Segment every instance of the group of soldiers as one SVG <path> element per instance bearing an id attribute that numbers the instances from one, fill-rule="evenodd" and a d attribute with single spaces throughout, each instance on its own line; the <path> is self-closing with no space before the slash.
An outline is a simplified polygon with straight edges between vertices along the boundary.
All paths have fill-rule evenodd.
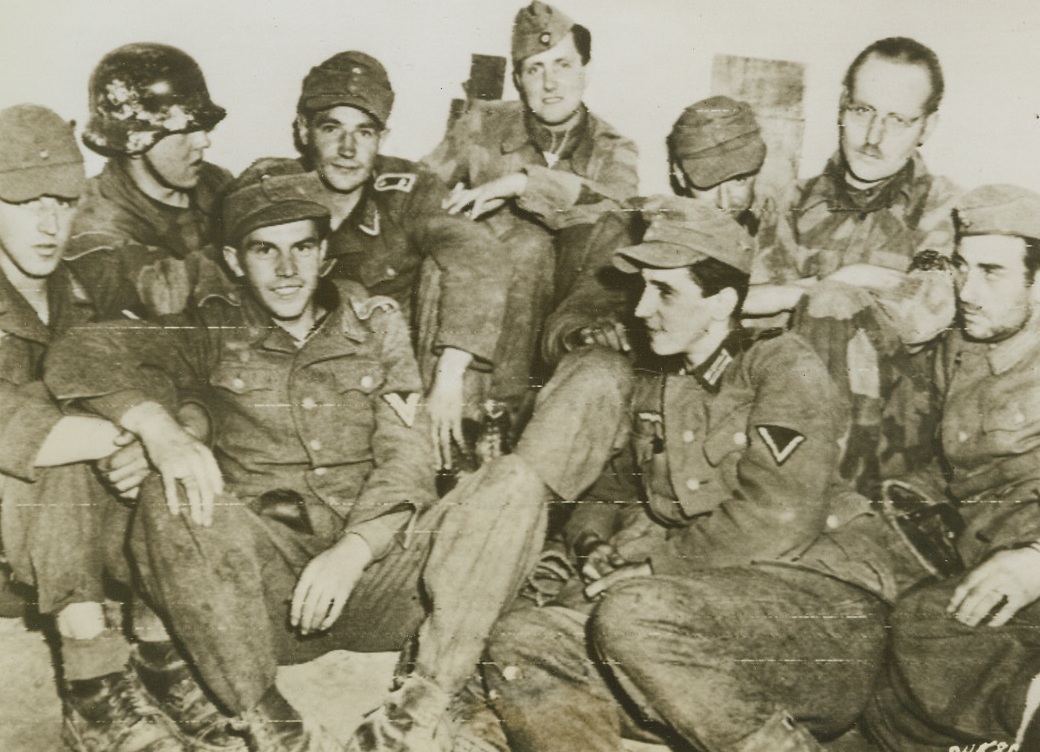
<path id="1" fill-rule="evenodd" d="M 313 67 L 303 81 L 293 130 L 300 159 L 259 159 L 236 178 L 203 157 L 223 116 L 193 58 L 169 45 L 130 44 L 108 53 L 93 71 L 84 144 L 108 158 L 102 173 L 88 180 L 71 125 L 49 109 L 28 103 L 0 110 L 0 529 L 10 578 L 56 626 L 66 745 L 78 752 L 620 750 L 626 738 L 709 752 L 1040 750 L 1040 284 L 1040 194 L 999 184 L 963 191 L 928 172 L 918 151 L 936 126 L 945 83 L 937 55 L 912 38 L 884 38 L 861 51 L 846 71 L 838 112 L 839 148 L 820 174 L 764 201 L 754 190 L 767 150 L 752 106 L 718 95 L 685 107 L 667 139 L 672 196 L 637 196 L 636 146 L 582 104 L 592 33 L 540 0 L 517 12 L 510 51 L 519 101 L 472 101 L 421 164 L 380 153 L 395 97 L 384 66 L 364 52 L 344 51 Z M 274 683 L 278 667 L 338 649 L 401 652 L 392 690 L 347 740 L 334 737 L 287 702 Z"/>

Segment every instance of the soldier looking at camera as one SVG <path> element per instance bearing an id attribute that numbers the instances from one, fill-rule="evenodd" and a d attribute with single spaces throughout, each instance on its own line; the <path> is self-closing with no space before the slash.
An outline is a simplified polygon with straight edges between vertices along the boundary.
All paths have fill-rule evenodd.
<path id="1" fill-rule="evenodd" d="M 555 239 L 568 228 L 591 223 L 604 211 L 618 208 L 621 201 L 637 193 L 637 147 L 583 104 L 592 40 L 590 31 L 551 6 L 536 0 L 518 11 L 514 20 L 511 49 L 514 83 L 521 94 L 521 102 L 473 102 L 425 161 L 454 190 L 445 205 L 451 213 L 464 214 L 488 226 L 502 242 L 502 263 L 509 266 L 511 275 L 506 313 L 510 336 L 501 338 L 495 359 L 496 371 L 491 396 L 506 403 L 509 410 L 522 418 L 530 401 L 532 378 L 536 381 L 538 345 L 543 323 L 554 303 Z"/>
<path id="2" fill-rule="evenodd" d="M 371 296 L 357 282 L 323 277 L 330 212 L 318 198 L 324 189 L 317 174 L 258 175 L 253 171 L 224 198 L 225 261 L 242 282 L 228 289 L 210 288 L 185 314 L 144 322 L 120 321 L 81 330 L 54 346 L 46 380 L 56 395 L 99 413 L 139 438 L 160 477 L 142 486 L 130 546 L 146 590 L 223 711 L 241 720 L 250 750 L 265 751 L 334 749 L 323 730 L 309 727 L 277 690 L 274 679 L 279 663 L 303 661 L 337 648 L 365 651 L 398 650 L 418 631 L 413 670 L 400 678 L 399 688 L 357 735 L 354 748 L 405 749 L 426 750 L 442 729 L 450 697 L 474 669 L 493 621 L 518 588 L 544 536 L 544 510 L 537 500 L 540 487 L 519 459 L 508 457 L 465 481 L 439 503 L 433 489 L 434 463 L 422 387 L 405 321 L 392 297 Z M 186 399 L 205 405 L 213 430 L 213 450 L 181 428 L 173 410 Z M 399 735 L 413 740 L 392 746 Z"/>

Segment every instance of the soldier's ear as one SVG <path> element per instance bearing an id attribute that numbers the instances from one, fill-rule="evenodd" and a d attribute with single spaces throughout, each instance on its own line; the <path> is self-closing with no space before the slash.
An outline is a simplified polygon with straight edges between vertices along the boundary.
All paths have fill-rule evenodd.
<path id="1" fill-rule="evenodd" d="M 726 287 L 721 290 L 711 298 L 712 304 L 711 312 L 714 319 L 720 321 L 729 320 L 734 314 L 738 305 L 739 297 L 736 290 L 731 287 Z"/>
<path id="2" fill-rule="evenodd" d="M 299 144 L 305 147 L 309 146 L 309 126 L 307 117 L 303 113 L 298 113 L 294 121 L 295 138 Z"/>
<path id="3" fill-rule="evenodd" d="M 239 261 L 237 249 L 226 245 L 222 250 L 223 256 L 226 264 L 237 277 L 245 277 L 244 271 Z"/>
<path id="4" fill-rule="evenodd" d="M 381 152 L 383 144 L 385 140 L 389 135 L 392 130 L 387 127 L 385 127 L 380 131 L 378 139 L 377 152 Z"/>
<path id="5" fill-rule="evenodd" d="M 923 146 L 934 130 L 939 120 L 939 113 L 936 111 L 926 116 L 924 120 L 924 127 L 916 145 L 919 147 Z"/>

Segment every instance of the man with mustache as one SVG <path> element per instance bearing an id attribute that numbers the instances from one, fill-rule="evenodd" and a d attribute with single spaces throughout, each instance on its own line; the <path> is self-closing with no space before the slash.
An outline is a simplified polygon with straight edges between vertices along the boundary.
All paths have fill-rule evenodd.
<path id="1" fill-rule="evenodd" d="M 627 199 L 624 209 L 608 212 L 582 232 L 573 231 L 559 244 L 556 283 L 559 304 L 546 321 L 542 342 L 543 360 L 553 366 L 565 352 L 585 344 L 597 343 L 621 351 L 632 350 L 632 277 L 618 273 L 611 262 L 615 249 L 638 242 L 646 228 L 639 210 L 668 203 L 666 196 Z M 766 148 L 751 105 L 723 96 L 714 96 L 688 106 L 674 124 L 667 140 L 672 183 L 675 194 L 714 206 L 732 217 L 755 235 L 760 221 L 753 211 L 755 178 L 765 160 Z"/>
<path id="2" fill-rule="evenodd" d="M 511 273 L 506 313 L 510 336 L 501 338 L 495 359 L 496 368 L 491 395 L 522 419 L 530 405 L 532 375 L 537 371 L 538 343 L 543 324 L 553 304 L 554 272 L 558 261 L 554 243 L 575 226 L 586 225 L 637 192 L 637 147 L 583 104 L 592 41 L 591 32 L 551 5 L 535 0 L 515 14 L 511 47 L 514 82 L 522 101 L 472 102 L 470 110 L 461 116 L 435 150 L 423 160 L 455 191 L 445 205 L 451 213 L 463 213 L 489 227 L 502 242 L 503 261 Z"/>
<path id="3" fill-rule="evenodd" d="M 953 297 L 949 279 L 940 272 L 953 247 L 950 211 L 957 191 L 949 181 L 928 172 L 918 151 L 935 129 L 945 83 L 936 53 L 916 40 L 896 36 L 877 41 L 856 55 L 844 78 L 838 116 L 840 148 L 820 175 L 799 183 L 781 213 L 775 241 L 757 260 L 762 282 L 751 286 L 744 315 L 765 316 L 794 311 L 792 324 L 819 350 L 842 393 L 852 418 L 852 428 L 842 463 L 842 475 L 857 482 L 861 492 L 876 498 L 880 477 L 904 471 L 919 453 L 928 454 L 929 428 L 923 421 L 919 404 L 926 402 L 927 358 L 909 356 L 951 323 Z"/>
<path id="4" fill-rule="evenodd" d="M 187 260 L 193 251 L 215 243 L 219 192 L 231 176 L 226 170 L 204 161 L 212 129 L 225 118 L 225 110 L 212 102 L 203 74 L 196 61 L 178 48 L 152 43 L 134 43 L 115 49 L 104 56 L 92 73 L 89 86 L 90 119 L 82 136 L 86 146 L 109 158 L 102 173 L 89 181 L 74 223 L 66 258 L 99 305 L 103 318 L 114 318 L 128 312 L 136 317 L 178 312 L 184 308 L 199 277 L 219 273 L 219 269 L 197 257 Z"/>

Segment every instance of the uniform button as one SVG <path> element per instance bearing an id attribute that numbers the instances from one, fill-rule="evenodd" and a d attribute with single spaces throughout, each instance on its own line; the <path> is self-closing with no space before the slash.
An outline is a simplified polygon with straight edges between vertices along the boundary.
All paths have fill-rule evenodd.
<path id="1" fill-rule="evenodd" d="M 392 278 L 396 277 L 397 275 L 397 270 L 392 267 L 387 267 L 386 272 L 387 277 Z"/>
<path id="2" fill-rule="evenodd" d="M 314 469 L 314 474 L 320 477 L 326 475 L 327 471 L 327 467 L 318 467 Z"/>
<path id="3" fill-rule="evenodd" d="M 701 484 L 697 479 L 691 478 L 686 480 L 685 485 L 688 490 L 692 492 L 695 492 L 699 490 Z"/>
<path id="4" fill-rule="evenodd" d="M 1019 412 L 1014 416 L 1015 423 L 1020 424 L 1024 423 L 1025 417 L 1023 413 Z"/>
<path id="5" fill-rule="evenodd" d="M 305 410 L 309 410 L 314 409 L 317 405 L 316 401 L 310 397 L 306 397 L 302 400 L 301 405 Z"/>
<path id="6" fill-rule="evenodd" d="M 734 434 L 733 440 L 737 446 L 746 446 L 748 442 L 748 436 L 743 432 L 738 432 Z"/>
<path id="7" fill-rule="evenodd" d="M 682 437 L 683 442 L 688 444 L 694 442 L 695 435 L 692 430 L 687 430 L 683 432 Z"/>
<path id="8" fill-rule="evenodd" d="M 362 388 L 366 389 L 370 389 L 374 384 L 374 379 L 369 375 L 364 375 L 360 380 L 360 384 Z"/>
<path id="9" fill-rule="evenodd" d="M 826 518 L 826 526 L 830 529 L 836 529 L 839 525 L 839 520 L 837 516 L 832 514 Z"/>
<path id="10" fill-rule="evenodd" d="M 968 434 L 964 431 L 960 431 L 958 434 L 958 440 L 961 444 L 962 443 L 966 442 L 968 438 Z"/>
<path id="11" fill-rule="evenodd" d="M 245 383 L 243 379 L 239 378 L 234 378 L 232 382 L 232 386 L 237 389 L 241 389 L 245 387 Z"/>
<path id="12" fill-rule="evenodd" d="M 311 449 L 315 451 L 320 451 L 322 447 L 321 441 L 317 439 L 312 439 L 308 444 Z"/>

